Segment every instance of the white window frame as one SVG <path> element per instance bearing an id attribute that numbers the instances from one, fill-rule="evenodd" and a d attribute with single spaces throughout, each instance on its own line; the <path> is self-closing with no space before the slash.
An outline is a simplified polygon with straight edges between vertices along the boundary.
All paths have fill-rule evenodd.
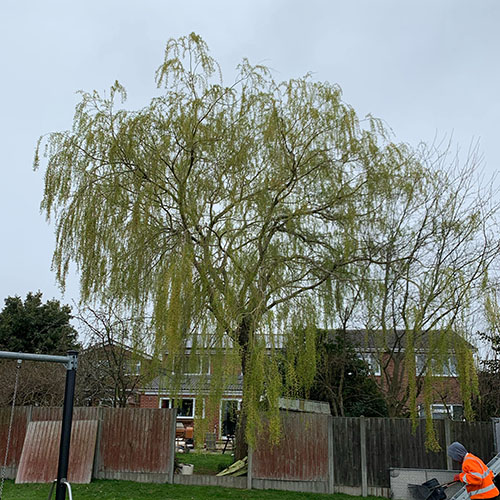
<path id="1" fill-rule="evenodd" d="M 369 367 L 372 375 L 379 377 L 382 375 L 382 372 L 380 363 L 376 356 L 376 354 L 372 352 L 363 352 L 358 354 L 358 358 L 365 362 Z"/>
<path id="2" fill-rule="evenodd" d="M 130 376 L 139 376 L 141 372 L 141 362 L 140 360 L 133 363 L 129 361 L 126 362 L 126 366 L 125 375 Z"/>
<path id="3" fill-rule="evenodd" d="M 433 369 L 433 376 L 440 377 L 454 378 L 458 377 L 458 373 L 456 365 L 456 358 L 453 356 L 446 360 L 446 365 L 443 365 L 440 370 Z M 427 362 L 427 355 L 424 353 L 417 353 L 415 356 L 415 363 L 416 375 L 425 375 L 426 370 L 422 370 Z M 435 365 L 435 361 L 433 361 L 435 369 Z"/>
<path id="4" fill-rule="evenodd" d="M 431 410 L 432 418 L 435 419 L 447 418 L 449 414 L 452 420 L 458 420 L 459 415 L 461 419 L 463 415 L 463 405 L 456 403 L 450 403 L 446 404 L 440 403 L 431 404 Z M 419 417 L 425 417 L 425 409 L 423 405 L 419 409 Z"/>
<path id="5" fill-rule="evenodd" d="M 199 362 L 199 368 L 197 372 L 188 371 L 181 374 L 187 376 L 191 375 L 195 375 L 210 374 L 211 362 L 207 357 L 203 356 L 198 356 Z M 171 374 L 175 374 L 174 365 L 176 364 L 172 358 L 171 363 L 172 368 L 169 369 Z M 191 354 L 184 355 L 187 357 L 191 356 Z M 189 368 L 189 359 L 187 365 Z"/>
<path id="6" fill-rule="evenodd" d="M 192 415 L 177 415 L 177 419 L 181 420 L 185 419 L 194 420 L 196 413 L 196 398 L 192 397 L 179 397 L 175 399 L 171 397 L 159 397 L 159 408 L 169 408 L 167 409 L 174 408 L 178 408 L 175 403 L 175 400 L 192 400 Z M 163 407 L 163 401 L 168 401 L 167 406 Z"/>

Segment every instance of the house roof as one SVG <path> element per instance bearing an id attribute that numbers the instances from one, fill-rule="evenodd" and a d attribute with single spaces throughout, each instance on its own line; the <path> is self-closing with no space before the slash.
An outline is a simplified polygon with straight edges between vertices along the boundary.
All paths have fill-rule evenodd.
<path id="1" fill-rule="evenodd" d="M 91 343 L 80 352 L 84 355 L 92 352 L 99 351 L 105 349 L 118 349 L 123 351 L 138 358 L 150 360 L 153 359 L 151 355 L 143 351 L 116 340 L 108 341 L 99 341 L 99 340 Z"/>
<path id="2" fill-rule="evenodd" d="M 369 351 L 393 350 L 402 352 L 407 348 L 410 331 L 402 329 L 388 330 L 376 329 L 352 329 L 342 330 L 328 330 L 325 341 L 332 340 L 339 335 L 345 335 L 348 342 L 361 351 Z M 441 341 L 446 339 L 448 349 L 452 349 L 457 342 L 465 343 L 469 348 L 474 349 L 474 346 L 457 333 L 453 333 L 445 339 L 443 339 L 443 330 L 427 330 L 414 333 L 414 347 L 415 351 L 428 351 L 430 344 Z"/>
<path id="3" fill-rule="evenodd" d="M 212 375 L 183 375 L 179 380 L 175 380 L 170 376 L 165 375 L 156 377 L 143 388 L 144 391 L 169 392 L 174 386 L 179 392 L 192 394 L 199 393 L 206 393 L 210 392 L 212 383 Z M 242 374 L 236 377 L 224 388 L 225 392 L 242 392 L 243 386 L 243 379 Z"/>

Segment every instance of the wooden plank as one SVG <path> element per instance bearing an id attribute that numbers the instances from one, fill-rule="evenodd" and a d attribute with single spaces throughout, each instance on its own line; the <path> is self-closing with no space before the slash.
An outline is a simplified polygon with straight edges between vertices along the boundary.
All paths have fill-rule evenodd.
<path id="1" fill-rule="evenodd" d="M 122 471 L 128 472 L 155 473 L 169 474 L 174 462 L 172 441 L 176 437 L 172 432 L 172 419 L 175 419 L 175 410 L 161 409 L 107 408 L 103 410 L 102 430 L 99 451 L 100 456 L 97 474 L 109 477 L 110 473 Z"/>
<path id="2" fill-rule="evenodd" d="M 411 420 L 399 418 L 391 419 L 379 418 L 366 419 L 367 425 L 368 485 L 374 487 L 390 487 L 389 467 L 401 468 L 446 469 L 446 461 L 444 424 L 442 420 L 433 422 L 441 449 L 437 452 L 427 452 L 425 446 L 425 423 L 421 420 L 414 433 Z"/>
<path id="3" fill-rule="evenodd" d="M 18 466 L 21 456 L 26 432 L 29 415 L 29 407 L 16 407 L 14 410 L 10 440 L 7 461 L 7 468 L 15 468 Z M 0 408 L 0 454 L 2 465 L 4 461 L 11 417 L 11 407 L 7 408 Z"/>
<path id="4" fill-rule="evenodd" d="M 258 438 L 257 444 L 252 454 L 252 466 L 251 473 L 253 480 L 260 479 L 277 479 L 289 481 L 323 481 L 328 484 L 329 465 L 328 452 L 328 429 L 329 419 L 327 415 L 319 414 L 308 414 L 289 411 L 281 412 L 283 435 L 281 441 L 275 445 L 271 442 L 268 429 L 264 423 L 264 430 Z"/>
<path id="5" fill-rule="evenodd" d="M 458 441 L 464 445 L 466 449 L 475 455 L 479 456 L 484 462 L 488 462 L 496 455 L 495 448 L 495 441 L 493 429 L 491 422 L 466 422 L 450 421 L 451 433 L 451 441 Z"/>
<path id="6" fill-rule="evenodd" d="M 362 492 L 362 496 L 365 497 L 368 495 L 367 463 L 366 444 L 366 421 L 364 417 L 360 417 L 360 440 L 361 462 L 361 472 Z"/>
<path id="7" fill-rule="evenodd" d="M 37 421 L 62 420 L 62 407 L 36 407 L 32 409 L 31 421 Z M 73 410 L 73 420 L 98 420 L 99 407 L 75 407 Z"/>
<path id="8" fill-rule="evenodd" d="M 51 420 L 30 422 L 27 431 L 16 479 L 16 483 L 43 483 L 52 482 L 57 476 L 61 427 L 61 421 Z M 92 468 L 94 457 L 98 424 L 98 421 L 83 420 L 81 421 L 73 421 L 71 435 L 70 452 L 68 470 L 68 479 L 70 483 L 90 483 L 92 474 Z"/>
<path id="9" fill-rule="evenodd" d="M 334 453 L 333 458 L 334 482 L 335 486 L 339 485 L 353 487 L 361 487 L 361 476 L 359 471 L 361 470 L 361 451 L 357 443 L 360 443 L 360 423 L 359 418 L 349 417 L 332 417 L 333 439 L 333 447 Z"/>

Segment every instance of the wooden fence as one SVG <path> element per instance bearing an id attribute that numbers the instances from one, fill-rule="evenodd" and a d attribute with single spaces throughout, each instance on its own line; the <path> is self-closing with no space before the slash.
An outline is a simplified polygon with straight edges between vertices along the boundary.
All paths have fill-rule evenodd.
<path id="1" fill-rule="evenodd" d="M 371 495 L 390 496 L 390 468 L 406 468 L 450 470 L 454 468 L 446 453 L 447 446 L 454 441 L 460 441 L 467 449 L 488 461 L 496 454 L 494 433 L 497 422 L 458 422 L 447 420 L 437 420 L 433 422 L 441 451 L 434 452 L 425 450 L 425 422 L 420 419 L 415 430 L 410 419 L 327 417 L 323 415 L 310 415 L 300 418 L 292 412 L 283 412 L 284 438 L 277 447 L 273 448 L 265 436 L 258 443 L 258 449 L 253 452 L 251 460 L 251 481 L 252 487 L 268 487 L 289 489 L 320 492 L 342 492 L 357 495 Z M 328 421 L 329 431 L 325 431 L 325 417 Z M 329 451 L 325 458 L 325 446 Z M 313 454 L 311 446 L 317 447 Z"/>
<path id="2" fill-rule="evenodd" d="M 97 447 L 98 453 L 94 470 L 96 478 L 111 479 L 124 479 L 151 482 L 172 482 L 172 478 L 174 465 L 176 410 L 156 409 L 127 409 L 103 408 L 100 432 L 101 434 Z"/>
<path id="3" fill-rule="evenodd" d="M 249 461 L 248 486 L 259 489 L 283 489 L 329 493 L 331 473 L 330 467 L 332 450 L 331 427 L 330 415 L 286 411 L 281 414 L 282 422 L 283 436 L 280 442 L 273 445 L 266 429 L 260 435 L 255 448 L 250 454 Z"/>
<path id="4" fill-rule="evenodd" d="M 457 422 L 437 419 L 434 424 L 441 451 L 428 453 L 425 449 L 425 422 L 420 422 L 414 433 L 409 419 L 345 418 L 286 411 L 282 413 L 283 423 L 283 439 L 277 446 L 270 445 L 267 435 L 263 433 L 256 448 L 249 456 L 249 475 L 245 484 L 251 488 L 275 488 L 322 492 L 342 492 L 356 494 L 390 495 L 390 468 L 453 469 L 453 465 L 445 454 L 449 443 L 458 440 L 469 450 L 488 462 L 496 453 L 495 436 L 500 434 L 500 421 L 488 422 Z M 173 481 L 175 429 L 175 410 L 156 409 L 75 408 L 73 420 L 98 420 L 99 426 L 92 477 L 112 479 L 127 479 L 139 481 Z M 14 477 L 19 464 L 25 435 L 29 421 L 60 420 L 61 409 L 20 407 L 15 409 L 6 477 Z M 4 458 L 10 415 L 10 408 L 0 409 L 0 457 Z"/>
<path id="5" fill-rule="evenodd" d="M 91 408 L 74 408 L 73 421 L 90 420 L 99 422 L 92 477 L 110 479 L 126 479 L 139 481 L 158 482 L 172 481 L 174 462 L 175 428 L 176 409 Z M 15 407 L 6 472 L 6 478 L 15 478 L 20 462 L 27 429 L 30 422 L 51 421 L 61 420 L 62 408 L 45 408 Z M 10 408 L 0 408 L 0 457 L 4 458 L 10 419 Z M 47 464 L 39 463 L 31 466 L 43 468 Z"/>

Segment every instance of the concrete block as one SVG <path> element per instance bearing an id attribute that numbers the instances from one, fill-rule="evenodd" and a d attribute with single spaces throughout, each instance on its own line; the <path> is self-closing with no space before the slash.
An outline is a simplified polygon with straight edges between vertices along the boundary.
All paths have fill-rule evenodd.
<path id="1" fill-rule="evenodd" d="M 415 500 L 408 487 L 409 484 L 421 484 L 435 477 L 441 485 L 442 484 L 453 480 L 454 475 L 460 471 L 454 471 L 434 469 L 421 469 L 399 468 L 390 468 L 391 495 L 394 500 Z M 448 498 L 450 498 L 462 487 L 460 482 L 445 489 Z"/>

